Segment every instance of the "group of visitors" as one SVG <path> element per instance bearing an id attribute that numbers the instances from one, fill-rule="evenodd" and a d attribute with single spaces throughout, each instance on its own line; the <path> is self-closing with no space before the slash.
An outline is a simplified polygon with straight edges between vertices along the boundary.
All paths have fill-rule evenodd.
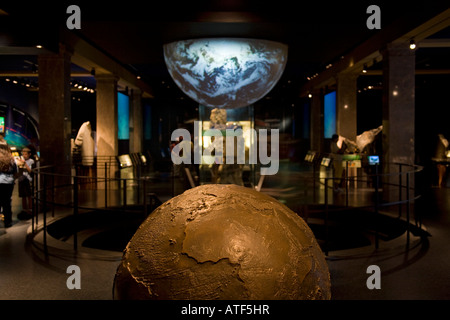
<path id="1" fill-rule="evenodd" d="M 31 183 L 32 179 L 32 172 L 35 162 L 32 158 L 32 154 L 29 148 L 22 149 L 22 157 L 14 157 L 8 144 L 4 138 L 4 134 L 0 132 L 0 210 L 3 215 L 4 224 L 6 228 L 12 227 L 12 196 L 16 179 L 18 180 L 19 188 L 19 195 L 22 199 L 22 210 L 21 215 L 24 219 L 28 219 L 32 217 Z"/>

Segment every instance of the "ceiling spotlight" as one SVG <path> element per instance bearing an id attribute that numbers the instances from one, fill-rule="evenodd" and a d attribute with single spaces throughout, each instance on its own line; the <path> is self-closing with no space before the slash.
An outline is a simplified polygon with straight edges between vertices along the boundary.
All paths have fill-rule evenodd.
<path id="1" fill-rule="evenodd" d="M 362 72 L 365 73 L 367 73 L 367 66 L 368 65 L 364 64 Z"/>
<path id="2" fill-rule="evenodd" d="M 410 43 L 409 48 L 412 50 L 416 49 L 416 44 L 414 40 L 411 40 Z"/>
<path id="3" fill-rule="evenodd" d="M 42 49 L 44 47 L 41 45 L 36 45 L 35 47 L 39 49 Z"/>

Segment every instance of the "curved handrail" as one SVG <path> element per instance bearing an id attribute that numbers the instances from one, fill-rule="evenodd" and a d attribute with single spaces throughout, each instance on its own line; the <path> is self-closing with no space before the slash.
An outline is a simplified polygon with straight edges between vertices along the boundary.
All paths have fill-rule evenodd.
<path id="1" fill-rule="evenodd" d="M 108 201 L 107 196 L 108 184 L 112 182 L 117 183 L 117 190 L 124 192 L 122 198 L 124 203 L 115 207 L 125 211 L 127 206 L 126 199 L 127 184 L 131 181 L 139 187 L 143 185 L 144 196 L 142 197 L 143 203 L 139 199 L 137 204 L 143 204 L 147 211 L 147 196 L 145 188 L 146 184 L 150 179 L 147 177 L 137 177 L 130 178 L 108 177 L 105 169 L 105 177 L 94 177 L 83 175 L 68 175 L 55 172 L 56 165 L 45 165 L 33 169 L 36 179 L 33 179 L 33 218 L 32 229 L 34 234 L 37 229 L 34 227 L 38 225 L 39 204 L 43 206 L 43 212 L 44 246 L 46 251 L 46 243 L 45 234 L 47 226 L 46 215 L 47 206 L 52 205 L 52 216 L 54 216 L 54 206 L 58 206 L 72 209 L 75 216 L 79 210 L 108 210 Z M 401 196 L 402 190 L 406 189 L 407 198 L 401 198 L 397 201 L 373 203 L 369 205 L 346 207 L 336 208 L 332 208 L 327 204 L 328 196 L 329 182 L 339 178 L 329 177 L 319 177 L 318 180 L 325 185 L 325 205 L 326 217 L 330 212 L 356 209 L 375 208 L 377 212 L 382 207 L 398 205 L 406 205 L 407 213 L 407 223 L 410 224 L 409 208 L 409 204 L 420 198 L 420 194 L 410 197 L 410 191 L 416 189 L 408 183 L 410 175 L 423 171 L 423 166 L 395 162 L 390 164 L 400 167 L 399 172 L 367 174 L 367 179 L 358 179 L 352 178 L 351 181 L 364 182 L 370 182 L 373 178 L 377 181 L 382 178 L 397 176 L 399 177 L 399 184 L 383 181 L 383 185 L 390 185 L 398 188 Z M 79 202 L 78 194 L 80 186 L 93 180 L 97 183 L 104 183 L 105 197 L 105 206 L 100 206 L 84 205 Z M 72 195 L 72 203 L 62 203 L 54 200 L 55 191 L 63 188 L 70 188 Z M 55 185 L 54 181 L 57 177 L 69 179 L 71 183 L 67 182 L 59 185 Z M 406 176 L 407 185 L 402 184 L 402 176 Z M 76 235 L 74 235 L 74 250 L 77 250 Z M 401 167 L 406 167 L 411 170 L 402 170 Z M 378 239 L 376 239 L 376 246 L 378 249 Z M 409 228 L 407 239 L 409 243 Z M 327 248 L 325 248 L 326 255 L 328 253 Z M 52 180 L 49 184 L 49 176 Z M 97 191 L 104 190 L 96 188 Z M 346 197 L 348 194 L 348 190 L 346 190 Z M 313 180 L 317 179 L 314 175 Z M 375 199 L 380 198 L 376 195 Z"/>

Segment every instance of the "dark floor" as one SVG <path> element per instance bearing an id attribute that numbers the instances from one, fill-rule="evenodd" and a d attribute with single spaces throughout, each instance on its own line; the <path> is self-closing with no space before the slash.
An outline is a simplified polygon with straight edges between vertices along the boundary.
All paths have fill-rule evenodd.
<path id="1" fill-rule="evenodd" d="M 371 245 L 345 250 L 330 251 L 327 260 L 331 276 L 332 290 L 332 299 L 337 300 L 435 300 L 450 299 L 450 188 L 428 188 L 415 204 L 415 211 L 422 214 L 422 222 L 430 236 L 422 237 L 412 234 L 407 248 L 406 233 L 388 241 L 381 241 L 378 249 Z M 69 244 L 61 245 L 61 241 L 48 237 L 50 249 L 47 257 L 43 252 L 38 235 L 32 242 L 30 238 L 31 220 L 23 221 L 17 219 L 17 213 L 21 211 L 21 202 L 17 195 L 17 187 L 13 196 L 14 225 L 6 230 L 0 222 L 0 300 L 111 300 L 114 276 L 121 257 L 121 252 L 99 250 L 95 248 L 84 248 L 80 254 L 74 255 Z M 69 275 L 66 269 L 71 265 L 78 265 L 81 271 L 81 289 L 69 290 L 66 285 Z M 369 290 L 366 284 L 368 277 L 367 268 L 371 265 L 377 265 L 381 271 L 381 288 Z M 63 216 L 68 209 L 57 209 L 56 217 Z M 90 200 L 101 201 L 100 197 L 95 196 Z M 355 199 L 361 196 L 353 194 Z M 87 236 L 81 233 L 79 237 Z"/>
<path id="2" fill-rule="evenodd" d="M 332 278 L 332 287 L 333 299 L 356 299 L 437 300 L 450 299 L 450 275 L 448 271 L 450 267 L 450 188 L 434 188 L 427 191 L 422 200 L 418 200 L 417 209 L 423 212 L 423 224 L 430 236 L 420 239 L 416 237 L 411 238 L 409 250 L 406 250 L 406 243 L 403 236 L 387 246 L 387 249 L 347 257 L 340 259 L 330 257 L 328 261 L 330 271 Z M 378 265 L 381 270 L 381 289 L 369 290 L 366 285 L 366 281 L 369 276 L 366 272 L 368 265 Z"/>

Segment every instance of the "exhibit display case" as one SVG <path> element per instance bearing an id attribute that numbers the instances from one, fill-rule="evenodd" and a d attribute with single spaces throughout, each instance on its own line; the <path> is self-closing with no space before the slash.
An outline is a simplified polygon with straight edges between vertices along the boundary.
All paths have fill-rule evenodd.
<path id="1" fill-rule="evenodd" d="M 199 170 L 200 184 L 217 183 L 224 184 L 233 183 L 239 185 L 252 187 L 255 186 L 258 178 L 256 171 L 258 165 L 250 161 L 251 152 L 256 149 L 257 140 L 254 128 L 254 114 L 253 105 L 234 109 L 226 109 L 212 108 L 201 105 L 199 107 L 199 121 L 195 123 L 198 126 L 195 131 L 199 132 L 198 143 L 201 154 L 201 162 L 199 165 Z"/>

